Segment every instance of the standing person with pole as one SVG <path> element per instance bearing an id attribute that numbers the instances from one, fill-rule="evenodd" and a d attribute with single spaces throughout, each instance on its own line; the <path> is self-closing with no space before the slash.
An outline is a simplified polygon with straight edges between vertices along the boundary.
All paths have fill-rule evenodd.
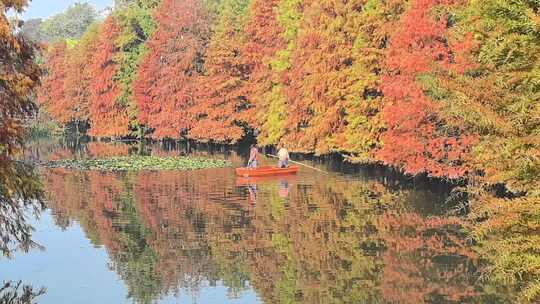
<path id="1" fill-rule="evenodd" d="M 289 161 L 290 159 L 288 150 L 283 146 L 281 146 L 278 152 L 278 168 L 288 168 L 289 166 Z"/>

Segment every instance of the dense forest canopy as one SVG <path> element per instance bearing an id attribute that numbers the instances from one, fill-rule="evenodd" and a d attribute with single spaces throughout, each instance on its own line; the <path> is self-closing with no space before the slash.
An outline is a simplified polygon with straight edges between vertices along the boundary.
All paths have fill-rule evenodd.
<path id="1" fill-rule="evenodd" d="M 522 186 L 538 173 L 539 95 L 539 52 L 538 3 L 534 1 L 446 1 L 438 0 L 378 1 L 372 0 L 334 1 L 284 0 L 279 1 L 235 0 L 208 1 L 196 0 L 139 0 L 116 2 L 114 12 L 99 24 L 90 27 L 75 44 L 60 39 L 49 45 L 46 63 L 48 73 L 43 82 L 40 102 L 53 118 L 63 123 L 90 124 L 89 134 L 99 137 L 121 137 L 184 138 L 232 144 L 255 132 L 261 145 L 286 144 L 292 151 L 319 154 L 340 153 L 357 162 L 379 162 L 398 167 L 411 174 L 425 173 L 435 177 L 461 178 L 479 171 L 492 183 L 507 182 L 515 192 L 526 191 Z M 52 19 L 62 19 L 84 4 L 79 4 Z M 63 38 L 73 38 L 77 35 L 56 35 Z M 502 175 L 496 168 L 507 168 Z M 82 78 L 74 82 L 70 75 Z"/>

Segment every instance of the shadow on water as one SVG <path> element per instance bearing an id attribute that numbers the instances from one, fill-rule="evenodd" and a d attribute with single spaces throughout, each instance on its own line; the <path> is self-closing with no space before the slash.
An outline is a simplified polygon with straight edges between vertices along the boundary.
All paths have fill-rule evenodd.
<path id="1" fill-rule="evenodd" d="M 43 199 L 43 193 L 40 181 L 32 166 L 24 163 L 2 158 L 0 163 L 0 258 L 11 258 L 16 251 L 27 252 L 32 249 L 38 249 L 43 248 L 38 244 L 32 240 L 33 227 L 29 223 L 30 218 L 38 217 L 44 208 Z M 21 281 L 6 281 L 4 277 L 0 283 L 0 304 L 27 304 L 34 303 L 37 298 L 45 293 L 45 289 L 34 290 L 32 286 L 25 284 Z"/>

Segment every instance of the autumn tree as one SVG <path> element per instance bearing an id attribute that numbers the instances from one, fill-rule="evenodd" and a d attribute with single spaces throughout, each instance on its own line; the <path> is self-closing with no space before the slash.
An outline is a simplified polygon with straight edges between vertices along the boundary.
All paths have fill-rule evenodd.
<path id="1" fill-rule="evenodd" d="M 406 173 L 417 174 L 424 172 L 431 176 L 457 178 L 464 176 L 469 168 L 464 162 L 473 142 L 473 137 L 467 135 L 461 128 L 449 126 L 439 114 L 441 106 L 426 94 L 421 80 L 437 68 L 451 70 L 461 74 L 466 68 L 466 63 L 458 56 L 453 55 L 456 49 L 463 50 L 467 45 L 448 40 L 449 17 L 444 11 L 438 15 L 436 9 L 459 1 L 421 0 L 414 0 L 397 24 L 396 29 L 391 36 L 385 64 L 386 74 L 383 78 L 382 91 L 385 97 L 383 114 L 387 129 L 382 138 L 384 145 L 377 153 L 377 157 L 387 164 L 402 168 Z"/>
<path id="2" fill-rule="evenodd" d="M 156 25 L 153 19 L 152 12 L 160 1 L 154 0 L 139 0 L 137 1 L 126 1 L 118 6 L 114 13 L 115 21 L 116 19 L 120 28 L 120 33 L 116 39 L 115 43 L 119 50 L 117 57 L 119 68 L 115 80 L 118 84 L 121 91 L 118 97 L 118 103 L 127 106 L 130 126 L 130 129 L 137 131 L 139 136 L 143 135 L 139 129 L 138 114 L 138 107 L 133 95 L 133 82 L 137 76 L 139 65 L 147 50 L 145 43 L 155 30 Z"/>
<path id="3" fill-rule="evenodd" d="M 41 106 L 46 109 L 50 116 L 60 123 L 66 124 L 72 119 L 66 109 L 69 108 L 69 100 L 66 96 L 65 87 L 67 63 L 66 65 L 67 45 L 65 41 L 60 41 L 48 47 L 45 57 L 45 74 L 38 92 L 38 100 Z"/>
<path id="4" fill-rule="evenodd" d="M 222 4 L 219 19 L 213 33 L 205 58 L 204 73 L 198 80 L 197 93 L 195 97 L 195 104 L 191 109 L 195 119 L 195 124 L 189 133 L 190 137 L 202 141 L 213 141 L 229 143 L 235 143 L 245 136 L 244 127 L 246 127 L 239 114 L 247 108 L 247 99 L 243 94 L 242 89 L 248 77 L 248 70 L 242 59 L 241 51 L 243 22 L 250 0 L 225 0 Z"/>
<path id="5" fill-rule="evenodd" d="M 536 232 L 540 226 L 539 215 L 540 187 L 540 30 L 538 26 L 540 18 L 540 4 L 536 1 L 474 1 L 466 7 L 455 12 L 458 21 L 452 32 L 456 39 L 473 32 L 473 53 L 457 53 L 477 63 L 472 71 L 465 74 L 439 73 L 430 88 L 430 94 L 437 93 L 443 105 L 446 120 L 460 125 L 468 131 L 478 135 L 478 142 L 473 148 L 470 160 L 480 173 L 472 180 L 470 188 L 473 211 L 470 216 L 473 221 L 472 229 L 479 253 L 489 261 L 489 269 L 486 274 L 485 293 L 493 294 L 495 290 L 514 290 L 518 292 L 505 294 L 505 302 L 534 303 L 540 301 L 540 285 L 536 264 L 538 257 Z M 495 184 L 499 190 L 504 183 L 505 191 L 491 191 Z"/>
<path id="6" fill-rule="evenodd" d="M 246 53 L 252 60 L 253 70 L 247 90 L 248 97 L 257 113 L 252 117 L 253 124 L 260 133 L 258 137 L 258 142 L 264 145 L 276 143 L 283 134 L 283 126 L 286 115 L 285 100 L 283 92 L 283 72 L 290 67 L 288 54 L 294 48 L 297 30 L 301 20 L 301 0 L 272 1 L 265 4 L 254 2 L 253 9 L 253 22 L 246 30 L 249 39 L 246 48 Z M 259 49 L 259 57 L 251 52 Z M 272 41 L 266 41 L 270 36 L 274 37 Z"/>
<path id="7" fill-rule="evenodd" d="M 248 14 L 249 18 L 244 27 L 245 42 L 242 47 L 241 51 L 244 62 L 249 72 L 249 78 L 244 90 L 249 103 L 247 108 L 242 115 L 244 120 L 253 128 L 261 131 L 259 142 L 263 144 L 272 141 L 265 139 L 270 136 L 267 134 L 268 128 L 263 126 L 264 122 L 269 121 L 265 116 L 268 106 L 263 96 L 272 88 L 272 71 L 270 66 L 270 62 L 278 50 L 284 47 L 285 42 L 282 38 L 283 29 L 278 21 L 277 12 L 279 1 L 275 0 L 270 1 L 252 0 Z"/>
<path id="8" fill-rule="evenodd" d="M 62 111 L 69 114 L 70 121 L 74 124 L 77 131 L 81 131 L 81 129 L 89 120 L 89 110 L 90 98 L 92 93 L 89 89 L 94 77 L 88 67 L 88 59 L 97 52 L 97 40 L 99 33 L 99 25 L 95 24 L 90 27 L 75 47 L 67 50 L 65 62 L 66 71 L 65 72 L 64 89 L 65 97 L 67 103 Z"/>
<path id="9" fill-rule="evenodd" d="M 8 257 L 17 249 L 27 250 L 36 245 L 31 238 L 33 229 L 27 220 L 29 215 L 38 214 L 44 207 L 42 201 L 43 195 L 38 177 L 30 165 L 12 161 L 12 157 L 21 149 L 26 132 L 25 127 L 28 119 L 36 113 L 36 105 L 34 104 L 35 90 L 39 82 L 41 71 L 34 61 L 35 49 L 20 36 L 13 33 L 20 28 L 12 28 L 6 17 L 6 12 L 10 10 L 22 11 L 27 2 L 23 1 L 0 0 L 0 254 Z M 9 289 L 10 285 L 4 285 L 2 289 Z M 16 297 L 16 290 L 10 294 Z M 7 296 L 1 295 L 0 301 Z"/>
<path id="10" fill-rule="evenodd" d="M 384 16 L 394 12 L 380 4 L 367 3 L 361 0 L 340 2 L 330 1 L 304 1 L 304 17 L 296 41 L 296 46 L 290 54 L 290 68 L 287 74 L 289 82 L 285 88 L 288 115 L 286 121 L 283 141 L 294 150 L 324 154 L 334 151 L 348 151 L 362 154 L 356 158 L 368 161 L 372 158 L 371 152 L 379 145 L 378 138 L 383 127 L 379 113 L 382 101 L 379 89 L 380 79 L 376 71 L 382 69 L 382 42 L 385 38 L 384 31 L 380 29 L 386 20 Z M 372 23 L 377 18 L 381 19 Z"/>
<path id="11" fill-rule="evenodd" d="M 118 64 L 115 58 L 119 50 L 115 45 L 115 41 L 121 31 L 113 17 L 108 17 L 101 27 L 99 35 L 96 44 L 97 51 L 89 67 L 93 77 L 90 87 L 91 93 L 90 98 L 89 115 L 91 123 L 90 135 L 95 136 L 111 137 L 127 135 L 129 123 L 127 111 L 125 106 L 118 103 L 117 100 L 121 90 L 115 80 L 115 77 L 118 71 Z"/>
<path id="12" fill-rule="evenodd" d="M 34 48 L 21 37 L 13 34 L 15 29 L 11 27 L 5 14 L 10 9 L 21 11 L 26 4 L 26 1 L 13 1 L 1 0 L 0 5 L 0 81 L 2 84 L 0 87 L 0 156 L 10 155 L 21 146 L 25 132 L 25 120 L 35 114 L 36 107 L 33 101 L 34 90 L 38 84 L 41 71 L 38 66 L 34 63 Z"/>
<path id="13" fill-rule="evenodd" d="M 356 80 L 350 88 L 355 90 L 355 94 L 349 96 L 343 107 L 344 116 L 343 127 L 339 133 L 329 138 L 327 142 L 330 149 L 341 151 L 351 162 L 370 163 L 376 160 L 374 153 L 382 146 L 381 136 L 385 126 L 382 111 L 384 99 L 381 89 L 382 83 L 382 76 L 381 72 L 384 68 L 385 62 L 385 53 L 388 46 L 388 39 L 395 29 L 394 25 L 404 12 L 408 1 L 395 0 L 391 1 L 364 1 L 358 21 L 359 29 L 350 52 L 352 60 L 352 66 L 345 70 L 350 72 L 348 77 L 356 77 Z"/>
<path id="14" fill-rule="evenodd" d="M 202 58 L 209 31 L 207 20 L 203 9 L 198 1 L 192 0 L 185 1 L 173 0 L 165 0 L 157 7 L 154 17 L 158 27 L 156 31 L 147 43 L 148 51 L 140 66 L 138 76 L 134 83 L 134 95 L 138 105 L 140 122 L 150 128 L 154 129 L 153 138 L 177 138 L 193 126 L 193 121 L 186 110 L 193 102 L 194 86 L 196 77 L 202 70 Z"/>
<path id="15" fill-rule="evenodd" d="M 540 32 L 538 25 L 540 5 L 528 2 L 518 3 L 504 3 L 496 1 L 471 1 L 469 6 L 457 12 L 461 19 L 452 32 L 456 40 L 470 32 L 475 36 L 473 52 L 460 52 L 456 54 L 478 63 L 470 73 L 463 74 L 449 73 L 439 73 L 433 85 L 429 87 L 432 94 L 437 93 L 444 106 L 443 110 L 447 120 L 463 126 L 470 132 L 479 135 L 479 143 L 473 148 L 472 161 L 476 168 L 485 172 L 485 181 L 491 184 L 504 183 L 515 193 L 527 191 L 539 185 L 540 160 L 539 156 L 540 146 L 538 139 L 540 132 L 540 108 L 539 89 L 540 77 L 538 73 L 540 65 Z"/>

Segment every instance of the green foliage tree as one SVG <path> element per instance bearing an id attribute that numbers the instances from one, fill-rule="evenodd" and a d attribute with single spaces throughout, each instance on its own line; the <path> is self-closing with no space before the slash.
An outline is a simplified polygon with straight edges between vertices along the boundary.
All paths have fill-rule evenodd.
<path id="1" fill-rule="evenodd" d="M 117 9 L 115 12 L 115 17 L 121 29 L 120 35 L 115 42 L 120 51 L 117 58 L 119 65 L 119 69 L 115 77 L 120 87 L 121 91 L 117 101 L 120 105 L 127 106 L 131 130 L 142 132 L 138 120 L 138 108 L 133 96 L 133 82 L 137 75 L 140 62 L 147 50 L 145 43 L 153 33 L 157 27 L 152 15 L 154 9 L 160 1 L 154 0 L 140 0 L 138 1 L 123 1 L 117 5 Z"/>
<path id="2" fill-rule="evenodd" d="M 478 136 L 478 141 L 473 150 L 469 160 L 481 174 L 473 179 L 471 188 L 474 211 L 471 216 L 473 223 L 472 230 L 478 241 L 478 251 L 491 262 L 491 266 L 487 275 L 486 294 L 492 294 L 501 289 L 509 290 L 507 302 L 535 303 L 540 300 L 540 278 L 538 270 L 539 260 L 537 231 L 540 226 L 539 214 L 540 186 L 540 3 L 536 1 L 500 1 L 494 0 L 478 1 L 474 0 L 465 8 L 455 12 L 455 24 L 453 31 L 457 40 L 469 34 L 474 46 L 472 53 L 455 53 L 456 58 L 464 57 L 475 63 L 475 67 L 463 75 L 452 73 L 440 73 L 425 82 L 426 90 L 443 104 L 443 111 L 447 120 L 455 125 L 460 125 Z M 489 190 L 492 186 L 506 184 L 507 196 L 516 198 L 501 197 Z M 512 290 L 520 291 L 516 295 Z"/>
<path id="3" fill-rule="evenodd" d="M 145 7 L 149 8 L 151 7 L 155 7 L 159 4 L 160 0 L 114 0 L 114 7 L 116 10 L 120 10 L 128 8 L 133 6 L 138 7 Z"/>
<path id="4" fill-rule="evenodd" d="M 267 87 L 265 91 L 260 93 L 258 120 L 261 127 L 261 132 L 259 140 L 262 144 L 277 144 L 285 133 L 285 124 L 287 120 L 288 112 L 288 104 L 285 89 L 289 83 L 289 79 L 285 76 L 292 66 L 291 54 L 296 48 L 297 36 L 303 17 L 302 7 L 304 0 L 283 0 L 278 2 L 275 11 L 278 26 L 276 30 L 281 31 L 277 34 L 282 38 L 278 42 L 277 47 L 274 53 L 264 60 L 267 65 L 269 77 L 267 81 Z"/>
<path id="5" fill-rule="evenodd" d="M 43 42 L 45 37 L 44 37 L 42 32 L 41 30 L 41 26 L 43 22 L 43 20 L 39 18 L 35 18 L 33 19 L 29 19 L 25 21 L 24 21 L 23 25 L 21 29 L 21 34 L 26 38 L 34 42 Z"/>
<path id="6" fill-rule="evenodd" d="M 470 56 L 470 60 L 476 62 L 476 67 L 464 75 L 449 73 L 440 76 L 440 80 L 428 88 L 433 95 L 437 95 L 444 104 L 447 117 L 456 124 L 463 124 L 472 132 L 479 135 L 479 142 L 474 149 L 471 162 L 486 173 L 485 181 L 492 184 L 505 183 L 514 193 L 527 192 L 540 186 L 540 138 L 540 41 L 539 14 L 540 4 L 534 1 L 523 1 L 511 2 L 491 1 L 474 1 L 457 16 L 458 24 L 454 30 L 457 37 L 462 37 L 468 33 L 472 33 L 476 47 L 472 54 L 459 54 L 455 56 Z"/>
<path id="7" fill-rule="evenodd" d="M 88 3 L 77 3 L 69 7 L 65 12 L 64 12 L 51 17 L 40 24 L 40 34 L 45 42 L 54 42 L 63 39 L 77 39 L 81 37 L 89 26 L 98 19 L 98 13 L 95 8 L 95 7 Z"/>

